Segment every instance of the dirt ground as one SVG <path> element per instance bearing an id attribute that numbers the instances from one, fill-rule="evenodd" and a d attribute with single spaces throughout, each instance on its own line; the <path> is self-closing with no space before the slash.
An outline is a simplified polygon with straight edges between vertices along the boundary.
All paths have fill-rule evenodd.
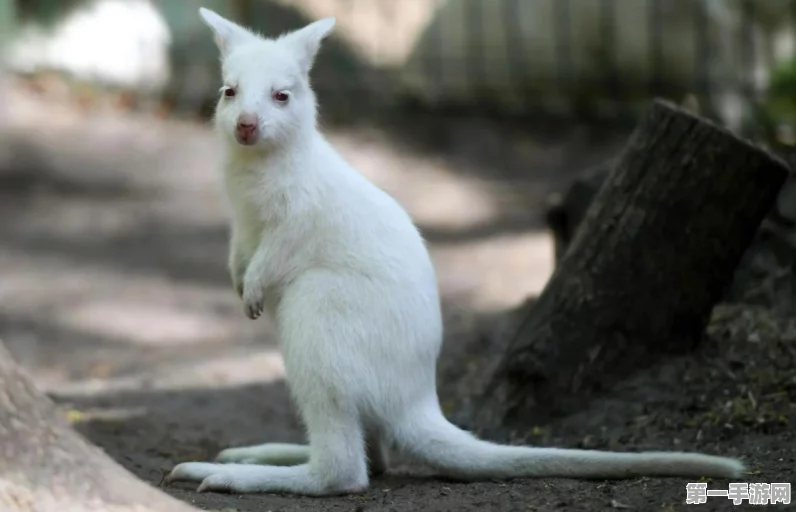
<path id="1" fill-rule="evenodd" d="M 22 87 L 6 87 L 6 109 L 0 121 L 0 337 L 35 380 L 59 405 L 78 431 L 137 476 L 156 486 L 176 462 L 211 459 L 221 448 L 263 442 L 304 442 L 302 430 L 288 399 L 272 327 L 266 320 L 248 321 L 230 286 L 226 272 L 226 218 L 214 172 L 218 146 L 207 126 L 140 115 L 115 115 L 111 109 L 87 112 L 71 103 L 41 98 Z M 418 122 L 416 137 L 434 131 L 433 148 L 370 126 L 337 127 L 329 133 L 334 143 L 364 173 L 406 205 L 427 236 L 439 272 L 447 327 L 445 352 L 440 363 L 440 393 L 445 408 L 457 419 L 478 385 L 482 363 L 500 350 L 501 313 L 541 290 L 552 270 L 552 245 L 540 222 L 545 196 L 578 170 L 614 153 L 623 137 L 597 137 L 576 129 L 541 138 L 483 121 L 461 120 L 441 128 Z M 750 465 L 749 482 L 792 482 L 796 459 L 794 377 L 796 322 L 760 310 L 727 305 L 718 309 L 709 337 L 695 357 L 657 362 L 575 417 L 513 433 L 513 440 L 537 444 L 626 450 L 689 449 L 743 457 Z M 685 479 L 641 479 L 619 482 L 582 482 L 554 479 L 464 484 L 441 481 L 421 469 L 399 465 L 362 496 L 320 499 L 267 495 L 196 494 L 192 485 L 176 484 L 163 490 L 204 510 L 251 512 L 303 510 L 379 511 L 552 510 L 679 510 L 685 507 Z M 725 498 L 709 498 L 702 510 L 721 510 L 734 506 Z M 727 488 L 727 481 L 713 481 L 708 488 Z"/>

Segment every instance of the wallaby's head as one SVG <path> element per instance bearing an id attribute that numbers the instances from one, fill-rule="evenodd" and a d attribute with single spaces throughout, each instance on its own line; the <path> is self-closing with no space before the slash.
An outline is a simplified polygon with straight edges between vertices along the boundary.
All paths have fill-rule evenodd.
<path id="1" fill-rule="evenodd" d="M 221 73 L 223 81 L 215 114 L 215 127 L 231 141 L 244 146 L 265 148 L 284 145 L 315 126 L 317 103 L 309 82 L 309 73 L 323 39 L 330 34 L 335 24 L 335 18 L 321 19 L 302 28 L 275 38 L 262 37 L 206 8 L 200 8 L 200 15 L 213 32 L 215 41 L 221 53 Z"/>

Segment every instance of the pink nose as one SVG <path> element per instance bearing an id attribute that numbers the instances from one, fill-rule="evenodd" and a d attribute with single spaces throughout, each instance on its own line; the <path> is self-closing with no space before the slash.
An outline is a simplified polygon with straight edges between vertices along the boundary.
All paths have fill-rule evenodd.
<path id="1" fill-rule="evenodd" d="M 257 116 L 253 114 L 242 114 L 238 119 L 236 130 L 237 138 L 243 142 L 251 142 L 256 137 L 258 129 L 258 124 L 259 124 Z"/>

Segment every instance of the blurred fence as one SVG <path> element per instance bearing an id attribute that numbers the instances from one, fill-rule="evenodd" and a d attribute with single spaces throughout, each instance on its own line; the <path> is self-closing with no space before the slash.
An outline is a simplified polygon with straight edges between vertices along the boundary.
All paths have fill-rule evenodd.
<path id="1" fill-rule="evenodd" d="M 796 50 L 796 0 L 127 0 L 0 0 L 0 21 L 9 66 L 18 73 L 35 74 L 44 69 L 56 69 L 82 81 L 135 90 L 142 95 L 162 98 L 178 110 L 193 111 L 212 105 L 218 90 L 218 57 L 209 32 L 195 12 L 201 4 L 266 34 L 277 34 L 325 16 L 336 16 L 339 24 L 314 71 L 314 82 L 327 110 L 331 104 L 343 116 L 391 104 L 475 111 L 489 115 L 525 115 L 542 111 L 561 115 L 635 113 L 654 95 L 680 101 L 689 93 L 700 99 L 704 111 L 734 125 L 762 111 L 782 122 L 796 122 L 794 54 Z"/>

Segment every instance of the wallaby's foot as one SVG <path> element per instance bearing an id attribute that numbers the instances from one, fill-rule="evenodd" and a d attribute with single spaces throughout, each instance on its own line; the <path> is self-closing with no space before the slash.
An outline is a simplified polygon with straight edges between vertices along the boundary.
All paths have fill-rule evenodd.
<path id="1" fill-rule="evenodd" d="M 313 468 L 308 464 L 286 467 L 239 464 L 225 464 L 194 462 L 188 462 L 177 465 L 166 479 L 169 484 L 176 481 L 189 481 L 200 482 L 197 492 L 248 493 L 287 493 L 320 497 L 362 493 L 366 491 L 369 483 L 366 475 L 353 478 L 351 473 L 344 471 L 334 474 Z"/>
<path id="2" fill-rule="evenodd" d="M 275 443 L 265 443 L 267 444 L 254 445 L 243 447 L 225 449 L 218 454 L 215 460 L 221 463 L 231 463 L 254 464 L 281 466 L 290 466 L 307 463 L 309 459 L 309 447 L 306 445 Z"/>
<path id="3" fill-rule="evenodd" d="M 214 460 L 219 463 L 232 463 L 284 466 L 291 466 L 308 463 L 310 454 L 309 445 L 278 443 L 267 443 L 263 444 L 232 448 L 221 450 Z M 389 456 L 387 451 L 378 439 L 369 437 L 367 444 L 368 463 L 369 474 L 373 476 L 385 473 L 389 464 Z"/>

